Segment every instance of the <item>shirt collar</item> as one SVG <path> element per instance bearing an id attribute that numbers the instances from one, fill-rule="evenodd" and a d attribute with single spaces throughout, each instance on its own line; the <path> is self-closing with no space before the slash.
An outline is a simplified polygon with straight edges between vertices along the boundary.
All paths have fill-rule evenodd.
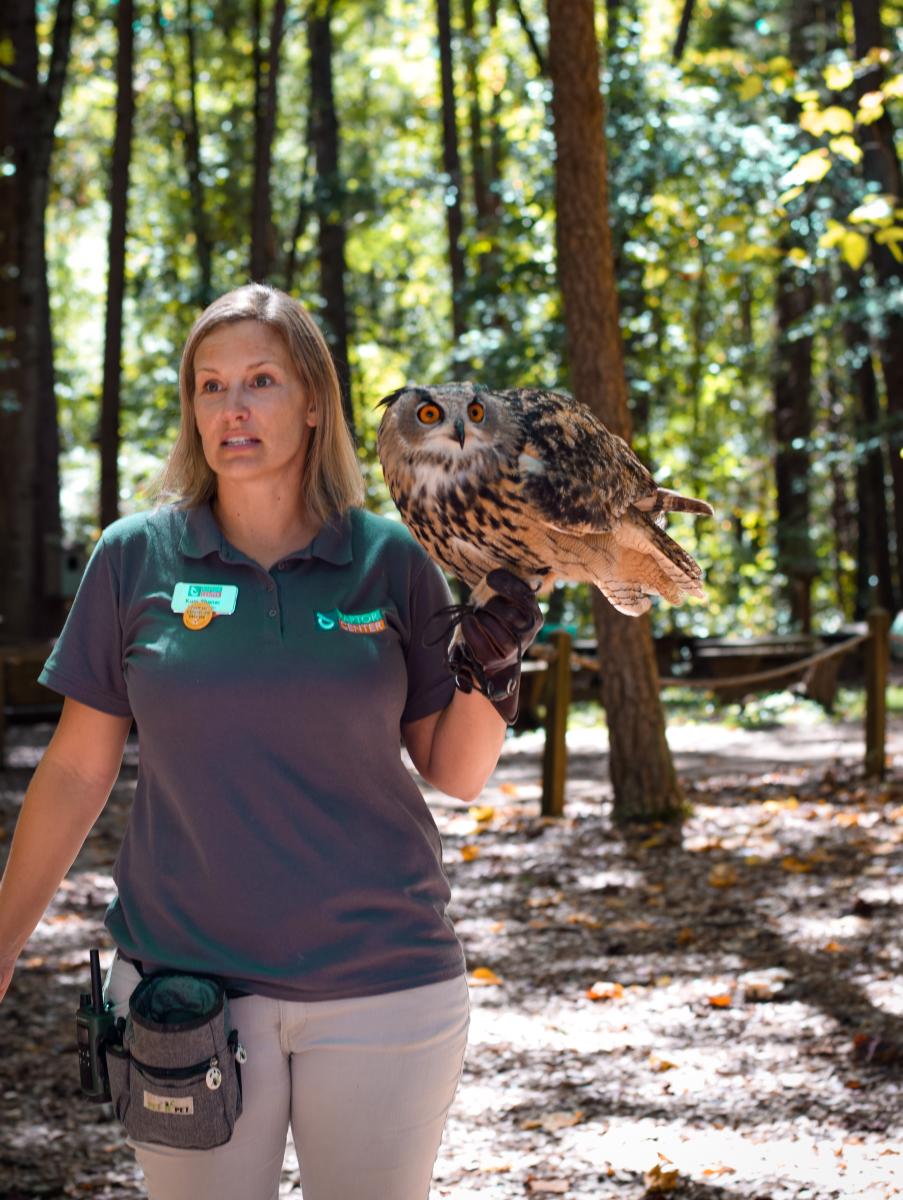
<path id="1" fill-rule="evenodd" d="M 185 523 L 179 546 L 180 551 L 185 557 L 199 559 L 217 552 L 225 561 L 234 560 L 238 552 L 228 543 L 216 521 L 208 501 L 187 510 Z M 285 560 L 317 558 L 335 565 L 343 565 L 352 562 L 352 534 L 350 516 L 347 512 L 332 517 L 325 523 L 309 545 L 285 556 Z"/>

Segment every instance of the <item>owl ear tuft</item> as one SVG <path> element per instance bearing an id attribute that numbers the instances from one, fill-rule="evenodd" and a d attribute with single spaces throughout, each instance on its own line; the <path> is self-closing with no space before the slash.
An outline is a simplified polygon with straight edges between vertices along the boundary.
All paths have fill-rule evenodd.
<path id="1" fill-rule="evenodd" d="M 385 406 L 389 407 L 404 395 L 409 393 L 420 396 L 425 401 L 433 399 L 429 389 L 412 385 L 401 388 L 385 397 L 376 404 L 375 407 Z"/>
<path id="2" fill-rule="evenodd" d="M 373 407 L 389 407 L 403 395 L 408 389 L 403 387 L 386 396 L 377 402 Z"/>

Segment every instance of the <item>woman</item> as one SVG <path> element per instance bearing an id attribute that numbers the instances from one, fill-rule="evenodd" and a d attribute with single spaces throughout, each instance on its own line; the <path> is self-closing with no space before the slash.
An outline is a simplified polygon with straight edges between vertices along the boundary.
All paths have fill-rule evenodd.
<path id="1" fill-rule="evenodd" d="M 40 678 L 66 697 L 59 725 L 29 788 L 0 892 L 0 998 L 19 954 L 108 798 L 133 717 L 140 733 L 139 774 L 133 810 L 114 872 L 118 892 L 105 917 L 117 951 L 106 982 L 107 999 L 121 1015 L 142 974 L 162 967 L 221 976 L 231 992 L 231 1019 L 248 1054 L 242 1070 L 244 1109 L 229 1143 L 203 1152 L 133 1142 L 152 1200 L 269 1200 L 277 1195 L 288 1125 L 298 1149 L 304 1200 L 423 1200 L 462 1062 L 469 1014 L 463 955 L 444 910 L 449 896 L 436 827 L 399 754 L 401 736 L 419 772 L 434 786 L 465 801 L 476 797 L 497 762 L 506 724 L 464 670 L 456 689 L 441 646 L 430 645 L 426 625 L 450 598 L 442 575 L 400 525 L 362 511 L 362 483 L 328 349 L 309 315 L 285 294 L 254 284 L 225 295 L 204 312 L 189 335 L 180 367 L 181 430 L 163 479 L 177 503 L 118 521 L 103 532 L 63 632 Z M 532 639 L 541 620 L 534 605 L 520 644 Z"/>

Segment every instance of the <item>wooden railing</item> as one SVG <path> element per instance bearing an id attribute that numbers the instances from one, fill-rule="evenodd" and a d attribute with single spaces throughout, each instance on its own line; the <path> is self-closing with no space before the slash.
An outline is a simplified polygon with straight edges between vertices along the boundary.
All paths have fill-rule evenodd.
<path id="1" fill-rule="evenodd" d="M 777 667 L 740 674 L 699 677 L 663 675 L 658 679 L 660 687 L 677 686 L 740 696 L 771 689 L 778 681 L 802 676 L 811 679 L 830 665 L 835 680 L 838 661 L 859 647 L 865 659 L 866 696 L 864 765 L 867 778 L 880 778 L 884 774 L 886 762 L 886 693 L 888 672 L 890 617 L 884 610 L 876 609 L 869 615 L 866 633 L 852 636 L 840 643 Z M 564 812 L 564 793 L 567 765 L 566 728 L 572 693 L 572 676 L 575 670 L 588 670 L 597 675 L 602 669 L 597 656 L 574 653 L 570 634 L 557 630 L 538 650 L 528 673 L 532 673 L 544 663 L 545 737 L 542 776 L 542 814 L 559 817 Z M 751 658 L 761 659 L 763 645 L 751 642 Z M 740 642 L 731 647 L 734 659 L 742 659 Z"/>

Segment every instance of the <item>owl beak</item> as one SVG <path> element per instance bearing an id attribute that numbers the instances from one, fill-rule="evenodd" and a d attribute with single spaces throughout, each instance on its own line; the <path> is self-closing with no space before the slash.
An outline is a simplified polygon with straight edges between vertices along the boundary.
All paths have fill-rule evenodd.
<path id="1" fill-rule="evenodd" d="M 465 426 L 462 418 L 460 417 L 455 419 L 453 427 L 456 438 L 462 449 L 465 441 Z"/>

